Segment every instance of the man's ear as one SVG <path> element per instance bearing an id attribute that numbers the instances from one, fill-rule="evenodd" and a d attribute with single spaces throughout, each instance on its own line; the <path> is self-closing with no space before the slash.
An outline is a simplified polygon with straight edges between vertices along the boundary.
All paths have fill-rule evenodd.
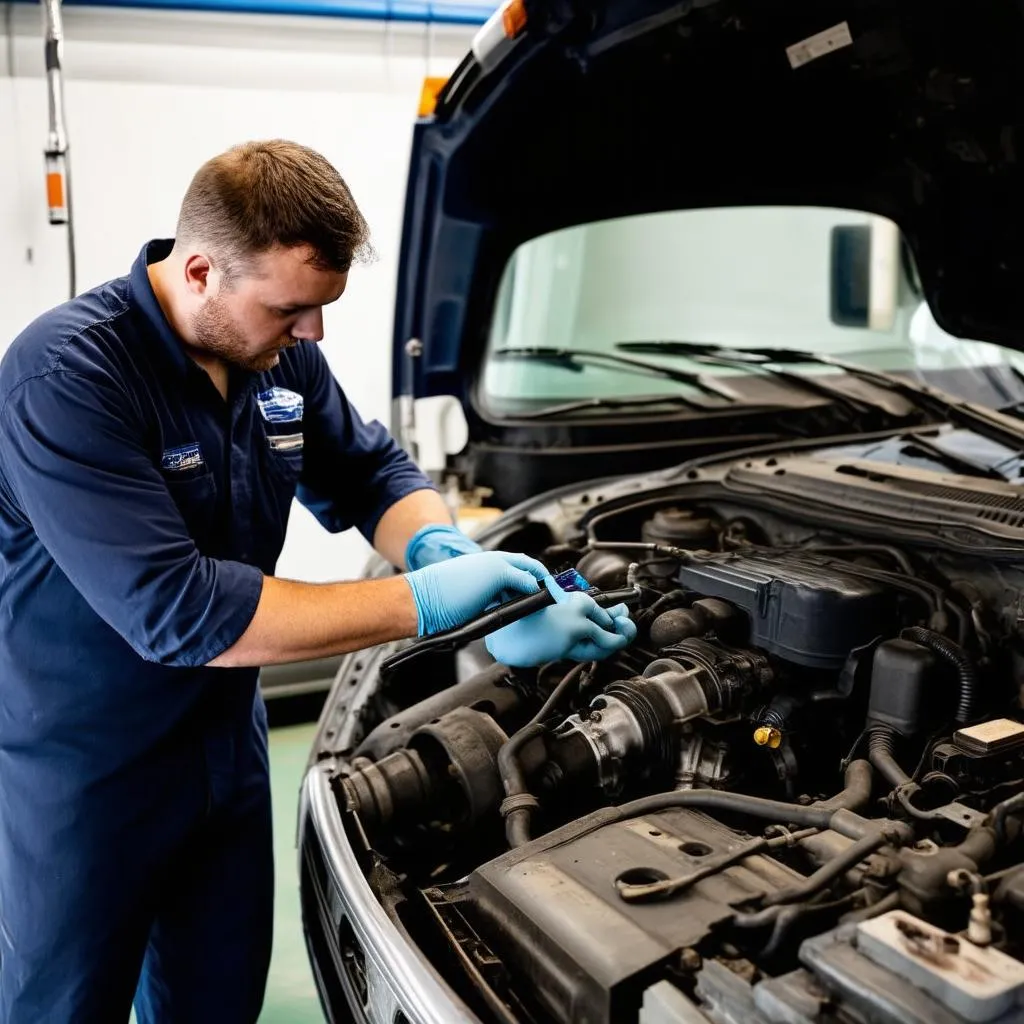
<path id="1" fill-rule="evenodd" d="M 200 253 L 195 253 L 188 256 L 184 265 L 184 273 L 185 283 L 189 292 L 199 297 L 205 296 L 210 283 L 209 276 L 212 270 L 212 264 L 208 257 Z"/>

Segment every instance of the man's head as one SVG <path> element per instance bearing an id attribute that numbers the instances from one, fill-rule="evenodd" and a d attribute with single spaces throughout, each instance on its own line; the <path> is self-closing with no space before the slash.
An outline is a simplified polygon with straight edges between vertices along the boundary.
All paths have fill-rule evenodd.
<path id="1" fill-rule="evenodd" d="M 277 364 L 281 349 L 302 340 L 320 341 L 323 334 L 322 308 L 342 296 L 351 264 L 372 256 L 367 225 L 338 171 L 319 153 L 295 143 L 277 140 L 242 144 L 210 160 L 195 174 L 182 203 L 173 251 L 160 278 L 176 313 L 177 326 L 188 344 L 198 352 L 258 372 Z"/>

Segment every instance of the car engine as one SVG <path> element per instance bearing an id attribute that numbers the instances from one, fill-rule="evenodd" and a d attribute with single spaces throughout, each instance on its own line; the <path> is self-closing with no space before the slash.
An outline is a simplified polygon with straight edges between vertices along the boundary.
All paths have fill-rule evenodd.
<path id="1" fill-rule="evenodd" d="M 571 517 L 563 530 L 535 529 L 501 539 L 501 547 L 534 553 L 553 569 L 573 567 L 598 591 L 633 589 L 638 638 L 606 662 L 518 671 L 491 663 L 478 644 L 383 666 L 374 701 L 363 710 L 364 735 L 340 760 L 334 788 L 377 888 L 387 892 L 406 933 L 483 1021 L 733 1024 L 947 1024 L 1024 1022 L 1024 719 L 1022 715 L 1024 570 L 1011 559 L 806 523 L 730 499 L 680 500 L 646 496 Z"/>

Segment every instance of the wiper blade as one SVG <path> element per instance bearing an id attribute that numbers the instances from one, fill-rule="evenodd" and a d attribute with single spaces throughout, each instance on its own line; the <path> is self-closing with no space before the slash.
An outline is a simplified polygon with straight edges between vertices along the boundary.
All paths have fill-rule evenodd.
<path id="1" fill-rule="evenodd" d="M 756 369 L 788 384 L 793 387 L 828 399 L 845 408 L 854 415 L 861 415 L 870 410 L 888 412 L 884 407 L 847 394 L 823 381 L 807 377 L 770 365 L 773 360 L 763 357 L 762 353 L 767 350 L 742 350 L 695 342 L 656 341 L 618 342 L 615 347 L 631 351 L 649 352 L 689 358 L 698 361 L 733 367 Z"/>
<path id="2" fill-rule="evenodd" d="M 840 369 L 854 377 L 899 395 L 923 411 L 937 418 L 974 431 L 981 436 L 1000 444 L 1016 449 L 1024 443 L 1024 428 L 1010 416 L 954 397 L 930 386 L 919 385 L 887 373 L 875 370 L 834 357 L 790 348 L 764 348 L 734 349 L 706 343 L 681 341 L 639 341 L 618 343 L 615 347 L 630 351 L 680 355 L 692 358 L 696 356 L 737 360 L 747 365 L 762 366 L 767 363 L 824 365 Z"/>
<path id="3" fill-rule="evenodd" d="M 537 420 L 590 409 L 607 409 L 655 406 L 673 406 L 708 412 L 708 408 L 680 395 L 663 395 L 661 396 L 640 396 L 628 398 L 593 397 L 554 404 L 534 410 L 508 414 L 508 419 L 519 420 Z"/>
<path id="4" fill-rule="evenodd" d="M 737 401 L 739 397 L 734 390 L 709 378 L 703 374 L 678 370 L 647 361 L 598 350 L 561 348 L 552 346 L 536 346 L 532 347 L 503 347 L 490 352 L 491 356 L 501 358 L 516 358 L 549 363 L 569 369 L 583 370 L 587 364 L 603 362 L 618 366 L 625 366 L 642 371 L 646 374 L 686 384 L 703 392 L 731 402 Z M 693 406 L 698 410 L 706 407 L 694 401 Z"/>

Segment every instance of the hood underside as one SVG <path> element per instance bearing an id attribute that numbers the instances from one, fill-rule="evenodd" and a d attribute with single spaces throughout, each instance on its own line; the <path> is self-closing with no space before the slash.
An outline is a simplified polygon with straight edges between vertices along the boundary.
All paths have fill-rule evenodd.
<path id="1" fill-rule="evenodd" d="M 415 388 L 404 359 L 396 358 L 396 393 L 460 393 L 466 369 L 480 350 L 499 275 L 510 253 L 524 240 L 571 224 L 691 206 L 808 205 L 866 210 L 897 222 L 913 254 L 925 297 L 938 324 L 950 334 L 1024 348 L 1024 306 L 1018 300 L 1024 265 L 1021 237 L 1024 16 L 1014 0 L 906 0 L 797 0 L 768 4 L 746 0 L 560 3 L 528 0 L 526 33 L 497 68 L 486 72 L 470 57 L 450 81 L 433 119 L 420 123 L 414 142 L 395 339 L 398 346 L 415 337 L 425 342 Z"/>

